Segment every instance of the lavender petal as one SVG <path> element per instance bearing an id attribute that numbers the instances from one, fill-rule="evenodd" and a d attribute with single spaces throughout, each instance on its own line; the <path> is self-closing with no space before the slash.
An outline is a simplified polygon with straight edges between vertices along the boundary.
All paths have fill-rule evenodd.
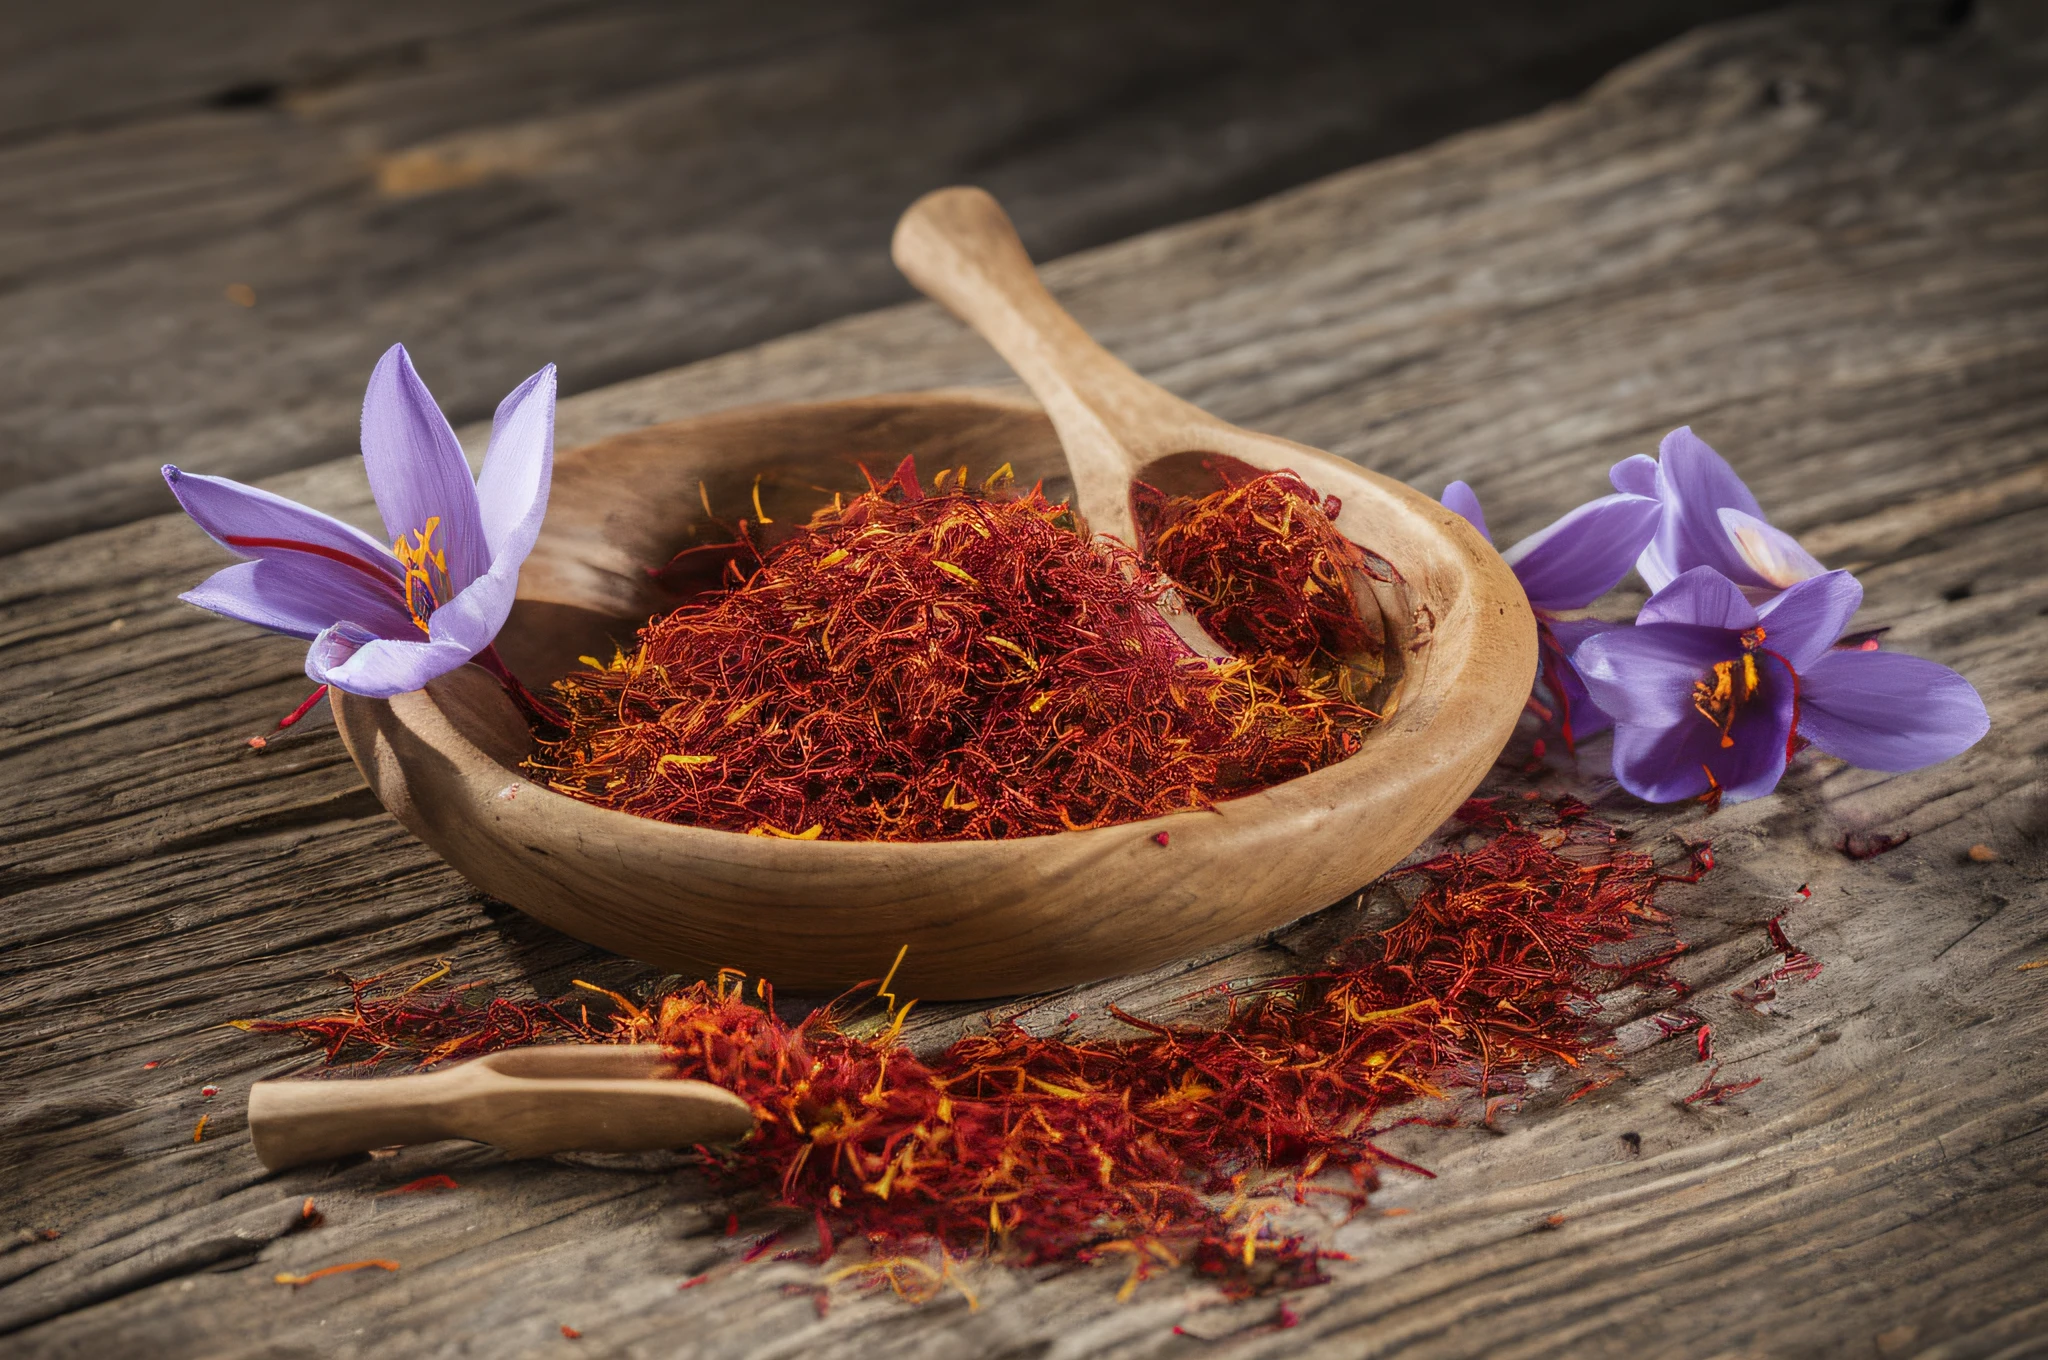
<path id="1" fill-rule="evenodd" d="M 1657 530 L 1663 510 L 1654 498 L 1618 493 L 1584 504 L 1507 550 L 1502 556 L 1514 569 L 1533 607 L 1554 611 L 1581 609 L 1608 592 L 1625 576 Z"/>
<path id="2" fill-rule="evenodd" d="M 1759 622 L 1765 631 L 1765 647 L 1783 657 L 1792 668 L 1802 673 L 1830 652 L 1863 600 L 1863 589 L 1850 573 L 1838 570 L 1796 583 L 1758 609 Z"/>
<path id="3" fill-rule="evenodd" d="M 372 537 L 336 519 L 275 494 L 225 478 L 183 472 L 173 465 L 165 465 L 161 472 L 175 497 L 191 518 L 216 541 L 245 558 L 280 558 L 288 556 L 324 562 L 329 570 L 388 580 L 395 597 L 403 571 L 389 549 Z"/>
<path id="4" fill-rule="evenodd" d="M 423 687 L 428 681 L 468 663 L 474 653 L 452 642 L 385 639 L 355 624 L 343 622 L 326 629 L 311 644 L 305 665 L 309 678 L 346 692 L 373 698 L 388 698 Z"/>
<path id="5" fill-rule="evenodd" d="M 1758 621 L 1757 612 L 1734 582 L 1712 567 L 1700 566 L 1686 571 L 1651 597 L 1640 610 L 1637 619 L 1638 624 L 1668 623 L 1722 629 L 1738 633 L 1754 628 Z"/>
<path id="6" fill-rule="evenodd" d="M 1732 508 L 1721 508 L 1717 516 L 1736 553 L 1750 570 L 1773 588 L 1783 589 L 1826 572 L 1827 568 L 1803 548 L 1794 538 L 1757 517 Z"/>
<path id="7" fill-rule="evenodd" d="M 1462 481 L 1454 481 L 1447 486 L 1440 500 L 1442 504 L 1464 518 L 1491 544 L 1491 536 L 1477 497 L 1468 484 Z"/>
<path id="8" fill-rule="evenodd" d="M 482 526 L 476 488 L 456 437 L 401 346 L 395 344 L 378 362 L 367 387 L 362 414 L 361 447 L 372 491 L 391 538 L 411 541 L 434 517 L 441 521 L 431 545 L 445 554 L 450 585 L 458 593 L 489 568 L 489 549 Z"/>
<path id="9" fill-rule="evenodd" d="M 1768 794 L 1783 775 L 1792 720 L 1791 684 L 1767 675 L 1760 690 L 1737 714 L 1728 734 L 1733 743 L 1724 746 L 1721 730 L 1696 712 L 1673 725 L 1616 725 L 1613 760 L 1616 779 L 1633 794 L 1653 802 L 1670 802 L 1701 795 L 1718 786 L 1725 801 L 1738 802 Z"/>
<path id="10" fill-rule="evenodd" d="M 1610 469 L 1610 482 L 1616 492 L 1656 498 L 1658 494 L 1657 461 L 1652 456 L 1639 454 L 1620 461 Z"/>
<path id="11" fill-rule="evenodd" d="M 1719 512 L 1728 507 L 1762 520 L 1761 507 L 1731 466 L 1687 427 L 1680 427 L 1662 440 L 1658 464 L 1658 495 L 1665 505 L 1665 515 L 1655 542 L 1655 556 L 1677 574 L 1701 566 L 1712 566 L 1740 586 L 1768 585 L 1741 557 L 1720 521 Z"/>
<path id="12" fill-rule="evenodd" d="M 1634 627 L 1604 630 L 1581 642 L 1571 654 L 1571 662 L 1583 680 L 1592 700 L 1622 725 L 1665 727 L 1698 717 L 1693 706 L 1693 685 L 1710 674 L 1714 664 L 1740 654 L 1740 644 L 1724 630 L 1667 623 L 1638 624 Z"/>
<path id="13" fill-rule="evenodd" d="M 198 607 L 269 630 L 309 640 L 339 621 L 350 620 L 380 636 L 422 636 L 395 594 L 354 571 L 334 568 L 321 559 L 288 554 L 227 566 L 179 598 Z"/>
<path id="14" fill-rule="evenodd" d="M 1989 731 L 1989 718 L 1983 702 L 1970 683 L 1953 670 L 1922 658 L 1889 652 L 1831 651 L 1810 665 L 1801 675 L 1799 731 L 1821 750 L 1859 767 L 1883 771 L 1908 771 L 1944 761 L 1971 747 Z"/>
<path id="15" fill-rule="evenodd" d="M 546 509 L 552 469 L 554 413 L 557 381 L 554 365 L 547 365 L 507 396 L 496 410 L 489 447 L 476 486 L 484 537 L 493 560 L 508 555 L 521 562 L 531 550 Z"/>

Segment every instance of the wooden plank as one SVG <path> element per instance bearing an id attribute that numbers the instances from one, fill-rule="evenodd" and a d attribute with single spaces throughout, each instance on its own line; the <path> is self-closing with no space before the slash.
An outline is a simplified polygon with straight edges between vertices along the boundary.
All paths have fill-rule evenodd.
<path id="1" fill-rule="evenodd" d="M 1536 17 L 1496 0 L 1397 9 L 1313 0 L 1258 7 L 1166 0 L 1105 6 L 1070 0 L 941 6 L 894 0 L 484 5 L 467 0 L 343 7 L 93 3 L 32 9 L 0 37 L 0 292 L 0 340 L 14 360 L 0 375 L 0 551 L 164 510 L 154 467 L 171 460 L 248 478 L 348 453 L 360 381 L 381 348 L 402 337 L 458 419 L 476 419 L 541 362 L 557 360 L 572 392 L 736 348 L 909 295 L 884 251 L 895 214 L 920 191 L 972 177 L 1004 193 L 1037 250 L 1053 256 L 1221 207 L 1578 91 L 1620 60 L 1703 19 L 1755 9 L 1769 0 L 1573 0 Z M 253 307 L 227 300 L 230 283 L 253 287 Z"/>
<path id="2" fill-rule="evenodd" d="M 1871 775 L 1808 756 L 1776 796 L 1718 812 L 1642 809 L 1587 771 L 1557 776 L 1648 837 L 1712 835 L 1723 869 L 1664 898 L 1697 946 L 1683 965 L 1735 1074 L 1766 1080 L 1724 1108 L 1682 1105 L 1701 1074 L 1682 1045 L 1645 1047 L 1625 1081 L 1579 1103 L 1507 1116 L 1504 1132 L 1407 1130 L 1394 1143 L 1439 1176 L 1392 1181 L 1371 1215 L 1339 1231 L 1334 1284 L 1293 1297 L 1302 1325 L 1274 1331 L 1271 1303 L 1229 1308 L 1193 1280 L 1162 1279 L 1119 1306 L 1109 1274 L 979 1273 L 980 1307 L 842 1298 L 825 1319 L 778 1287 L 818 1278 L 801 1262 L 724 1267 L 772 1218 L 747 1207 L 740 1239 L 722 1236 L 726 1208 L 685 1169 L 504 1165 L 473 1149 L 435 1147 L 335 1171 L 261 1175 L 238 1113 L 248 1081 L 294 1067 L 291 1047 L 217 1028 L 232 1017 L 313 1009 L 332 1000 L 331 968 L 362 974 L 435 958 L 550 995 L 578 975 L 616 986 L 645 976 L 484 902 L 358 797 L 329 727 L 284 736 L 258 757 L 241 743 L 303 694 L 296 647 L 184 610 L 171 597 L 218 558 L 185 523 L 152 519 L 14 555 L 0 584 L 1 1068 L 11 1149 L 0 1195 L 29 1239 L 0 1257 L 0 1319 L 23 1354 L 75 1355 L 147 1338 L 161 1354 L 519 1352 L 562 1343 L 561 1324 L 618 1353 L 1180 1354 L 1207 1336 L 1246 1354 L 2023 1354 L 2048 1326 L 2046 970 L 2017 971 L 2048 954 L 2039 658 L 2048 640 L 2040 434 L 2048 414 L 2048 5 L 2001 3 L 1945 36 L 1903 32 L 1874 11 L 1800 12 L 1702 32 L 1625 69 L 1583 101 L 1219 216 L 1057 262 L 1048 275 L 1063 301 L 1141 369 L 1230 419 L 1342 452 L 1433 489 L 1453 475 L 1475 481 L 1505 543 L 1599 490 L 1606 465 L 1686 419 L 1731 457 L 1780 520 L 1861 573 L 1888 644 L 1959 666 L 1987 696 L 1995 735 L 1956 763 L 1908 776 Z M 894 307 L 565 404 L 564 442 L 722 405 L 997 378 L 995 361 L 931 306 Z M 1222 977 L 1276 971 L 1317 932 L 1356 928 L 1348 906 L 1272 941 L 1058 1000 L 1106 1029 L 1106 1000 L 1172 1016 L 1171 999 Z M 1806 882 L 1791 929 L 1827 968 L 1764 1018 L 1728 999 L 1768 952 L 1759 929 Z M 279 479 L 279 489 L 365 517 L 359 471 L 338 462 Z M 271 1275 L 368 1255 L 404 1263 L 289 1291 Z M 1913 831 L 1904 848 L 1858 863 L 1831 848 L 1845 831 Z M 376 1189 L 444 1169 L 464 1183 L 448 1198 L 375 1199 Z M 296 1231 L 276 1205 L 314 1195 L 330 1224 Z M 949 1008 L 923 1037 L 975 1023 L 973 1008 Z"/>

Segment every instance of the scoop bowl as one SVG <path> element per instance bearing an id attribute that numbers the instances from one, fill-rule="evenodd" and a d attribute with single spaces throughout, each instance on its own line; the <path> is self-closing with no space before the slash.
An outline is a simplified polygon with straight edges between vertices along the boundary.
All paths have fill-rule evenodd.
<path id="1" fill-rule="evenodd" d="M 737 967 L 791 989 L 832 989 L 881 976 L 907 945 L 894 990 L 929 999 L 980 998 L 1042 990 L 1124 973 L 1276 927 L 1353 891 L 1405 857 L 1472 791 L 1498 754 L 1522 709 L 1536 661 L 1535 621 L 1509 568 L 1460 517 L 1406 486 L 1302 445 L 1250 434 L 1218 452 L 1260 469 L 1290 468 L 1343 503 L 1338 528 L 1391 563 L 1402 578 L 1379 600 L 1397 665 L 1388 715 L 1348 760 L 1206 811 L 1041 837 L 939 843 L 799 842 L 660 823 L 555 794 L 517 768 L 534 747 L 527 724 L 493 679 L 471 666 L 389 701 L 337 694 L 334 712 L 346 747 L 383 806 L 481 890 L 580 940 L 683 974 Z M 626 433 L 558 456 L 548 517 L 497 648 L 512 670 L 535 691 L 622 642 L 674 600 L 649 573 L 701 539 L 707 503 L 735 518 L 754 504 L 779 526 L 801 521 L 833 492 L 864 488 L 860 465 L 886 470 L 908 454 L 930 469 L 967 463 L 976 478 L 1008 461 L 1024 486 L 1042 479 L 1055 499 L 1072 488 L 1060 439 L 1038 405 L 1010 391 L 974 388 L 738 409 Z"/>

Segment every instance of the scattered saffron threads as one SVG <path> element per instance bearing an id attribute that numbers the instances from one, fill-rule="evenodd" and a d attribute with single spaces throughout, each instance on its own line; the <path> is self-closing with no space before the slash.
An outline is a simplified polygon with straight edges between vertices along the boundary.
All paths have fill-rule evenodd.
<path id="1" fill-rule="evenodd" d="M 544 736 L 526 771 L 568 796 L 658 820 L 786 839 L 934 841 L 1025 836 L 1099 827 L 1203 808 L 1308 773 L 1354 754 L 1378 716 L 1341 677 L 1266 678 L 1255 660 L 1208 661 L 1193 655 L 1158 612 L 1169 585 L 1120 544 L 1084 539 L 1073 511 L 1033 490 L 925 491 L 908 459 L 891 480 L 822 510 L 779 545 L 726 558 L 726 586 L 696 596 L 641 629 L 637 647 L 556 682 L 567 730 Z"/>
<path id="2" fill-rule="evenodd" d="M 153 1070 L 160 1065 L 161 1060 L 152 1060 L 145 1062 L 142 1066 L 143 1071 Z"/>
<path id="3" fill-rule="evenodd" d="M 311 1196 L 304 1200 L 301 1209 L 301 1222 L 305 1228 L 312 1229 L 323 1225 L 325 1221 L 324 1215 L 316 1207 L 315 1201 Z"/>
<path id="4" fill-rule="evenodd" d="M 1913 837 L 1911 832 L 1896 833 L 1876 833 L 1866 834 L 1846 833 L 1837 841 L 1836 849 L 1852 861 L 1862 861 L 1885 854 L 1908 842 Z"/>
<path id="5" fill-rule="evenodd" d="M 1567 1097 L 1566 1104 L 1573 1103 L 1620 1080 L 1623 1074 L 1618 1071 L 1594 1079 L 1583 1084 L 1576 1089 Z"/>
<path id="6" fill-rule="evenodd" d="M 729 1238 L 738 1235 L 740 1223 L 737 1212 L 730 1212 L 728 1216 L 725 1228 L 725 1236 Z"/>
<path id="7" fill-rule="evenodd" d="M 707 1272 L 686 1279 L 678 1283 L 677 1291 L 685 1291 L 697 1287 L 707 1282 L 711 1278 Z"/>
<path id="8" fill-rule="evenodd" d="M 1782 915 L 1764 922 L 1764 928 L 1771 945 L 1781 956 L 1780 962 L 1767 972 L 1731 991 L 1731 998 L 1763 1015 L 1775 1013 L 1770 1003 L 1777 998 L 1777 984 L 1788 980 L 1809 981 L 1819 976 L 1824 965 L 1793 943 L 1785 931 Z"/>
<path id="9" fill-rule="evenodd" d="M 300 1287 L 325 1277 L 367 1269 L 377 1269 L 393 1273 L 401 1268 L 396 1261 L 378 1258 L 338 1264 L 326 1267 L 304 1274 L 279 1273 L 274 1276 L 274 1283 Z"/>
<path id="10" fill-rule="evenodd" d="M 1979 842 L 1971 845 L 1966 853 L 1969 860 L 1978 863 L 1989 863 L 1998 861 L 2000 857 L 1999 852 L 1989 844 Z"/>
<path id="11" fill-rule="evenodd" d="M 2023 964 L 2018 966 L 2017 971 L 2024 972 L 2037 970 L 2048 966 L 2048 959 L 2043 959 Z"/>
<path id="12" fill-rule="evenodd" d="M 1761 1083 L 1761 1077 L 1738 1081 L 1722 1083 L 1715 1080 L 1722 1068 L 1721 1064 L 1717 1063 L 1695 1091 L 1683 1098 L 1682 1104 L 1688 1107 L 1702 1102 L 1718 1106 L 1724 1104 L 1729 1096 L 1745 1091 Z"/>
<path id="13" fill-rule="evenodd" d="M 1170 843 L 1170 833 L 1162 830 L 1154 835 L 1152 838 L 1155 844 L 1162 848 L 1167 848 Z"/>
<path id="14" fill-rule="evenodd" d="M 434 1174 L 379 1193 L 374 1197 L 380 1198 L 419 1193 L 451 1191 L 459 1188 L 458 1182 L 446 1174 Z"/>
<path id="15" fill-rule="evenodd" d="M 202 1114 L 194 1128 L 191 1140 L 195 1145 L 202 1141 L 207 1123 L 210 1116 Z"/>
<path id="16" fill-rule="evenodd" d="M 1696 1036 L 1697 1056 L 1699 1061 L 1704 1062 L 1709 1060 L 1712 1055 L 1711 1039 L 1712 1033 L 1712 1025 L 1703 1021 L 1700 1025 Z"/>
<path id="17" fill-rule="evenodd" d="M 768 1252 L 783 1236 L 779 1230 L 765 1233 L 745 1249 L 740 1258 L 742 1262 L 752 1262 Z"/>
<path id="18" fill-rule="evenodd" d="M 572 1340 L 580 1339 L 583 1335 L 581 1331 L 566 1324 L 560 1325 L 560 1332 L 564 1338 Z"/>
<path id="19" fill-rule="evenodd" d="M 660 1042 L 674 1049 L 677 1073 L 737 1092 L 760 1118 L 755 1134 L 732 1149 L 703 1152 L 715 1182 L 817 1217 L 821 1253 L 850 1240 L 870 1253 L 840 1276 L 920 1300 L 962 1285 L 957 1267 L 976 1256 L 1020 1263 L 1123 1261 L 1126 1292 L 1163 1270 L 1192 1269 L 1239 1296 L 1320 1281 L 1320 1253 L 1273 1217 L 1295 1204 L 1329 1200 L 1355 1214 L 1388 1168 L 1430 1175 L 1377 1144 L 1397 1104 L 1520 1094 L 1532 1069 L 1604 1059 L 1611 1032 L 1595 1021 L 1596 997 L 1629 983 L 1649 994 L 1669 987 L 1672 951 L 1635 910 L 1667 876 L 1574 806 L 1474 804 L 1463 810 L 1468 824 L 1494 827 L 1492 838 L 1397 871 L 1394 880 L 1415 886 L 1409 916 L 1380 935 L 1351 944 L 1311 971 L 1232 987 L 1230 1016 L 1216 1029 L 1170 1027 L 1112 1008 L 1131 1038 L 1034 1037 L 1011 1019 L 924 1056 L 868 1022 L 880 999 L 866 990 L 790 1023 L 775 1014 L 771 989 L 732 973 L 593 1020 L 561 1003 L 478 1001 L 473 988 L 446 993 L 354 982 L 351 1013 L 261 1026 L 311 1036 L 334 1060 L 426 1055 L 541 1041 Z M 459 1008 L 476 1030 L 463 1042 L 449 1027 Z"/>
<path id="20" fill-rule="evenodd" d="M 217 1095 L 219 1088 L 215 1085 L 208 1084 L 202 1087 L 200 1093 L 202 1099 L 210 1099 Z"/>
<path id="21" fill-rule="evenodd" d="M 268 744 L 267 738 L 261 735 L 248 737 L 246 744 L 250 749 L 260 752 L 266 749 Z"/>

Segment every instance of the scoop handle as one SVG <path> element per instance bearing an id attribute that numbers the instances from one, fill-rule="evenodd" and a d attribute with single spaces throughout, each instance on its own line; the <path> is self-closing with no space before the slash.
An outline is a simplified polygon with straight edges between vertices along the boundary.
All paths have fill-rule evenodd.
<path id="1" fill-rule="evenodd" d="M 430 1074 L 360 1080 L 289 1080 L 256 1082 L 249 1093 L 249 1126 L 257 1158 L 269 1169 L 278 1170 L 387 1146 L 458 1138 L 493 1144 L 516 1158 L 566 1151 L 636 1152 L 729 1142 L 750 1132 L 756 1120 L 751 1108 L 733 1092 L 708 1083 L 651 1074 L 648 1046 L 558 1045 L 485 1056 Z"/>
<path id="2" fill-rule="evenodd" d="M 991 344 L 1044 406 L 1065 449 L 1080 510 L 1093 530 L 1137 542 L 1128 488 L 1145 464 L 1161 454 L 1191 447 L 1188 434 L 1215 423 L 1199 410 L 1139 376 L 1097 343 L 1044 288 L 1006 213 L 992 196 L 977 187 L 951 187 L 925 194 L 901 216 L 894 235 L 891 254 L 899 269 L 924 293 L 940 302 Z"/>
<path id="3" fill-rule="evenodd" d="M 466 1135 L 451 1127 L 450 1116 L 465 1084 L 460 1068 L 448 1072 L 371 1080 L 269 1080 L 253 1083 L 248 1098 L 248 1122 L 255 1153 L 265 1168 L 275 1171 L 386 1146 L 428 1142 Z"/>

